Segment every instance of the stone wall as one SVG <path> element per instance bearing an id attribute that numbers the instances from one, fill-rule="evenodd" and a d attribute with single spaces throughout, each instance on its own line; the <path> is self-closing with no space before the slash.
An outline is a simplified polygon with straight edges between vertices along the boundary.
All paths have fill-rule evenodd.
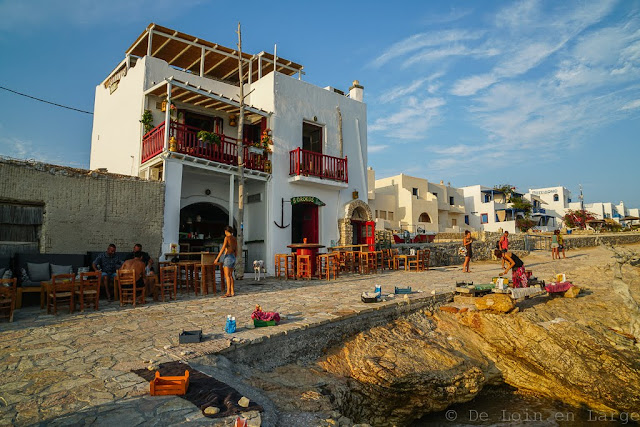
<path id="1" fill-rule="evenodd" d="M 431 249 L 430 266 L 460 265 L 465 259 L 458 254 L 458 250 L 462 245 L 462 241 L 457 242 L 440 242 L 417 244 L 393 244 L 392 248 L 399 249 L 400 253 L 407 254 L 413 249 Z M 567 249 L 598 246 L 604 244 L 611 244 L 615 245 L 640 243 L 640 233 L 635 232 L 627 233 L 614 233 L 603 235 L 564 236 Z M 493 252 L 500 237 L 501 233 L 480 233 L 479 240 L 473 242 L 473 254 L 472 261 L 490 260 L 495 259 Z M 519 257 L 525 256 L 529 253 L 525 246 L 526 234 L 510 234 L 509 239 L 509 247 Z"/>
<path id="2" fill-rule="evenodd" d="M 0 158 L 0 201 L 4 203 L 27 204 L 38 204 L 44 207 L 43 219 L 39 242 L 40 253 L 81 253 L 105 250 L 109 243 L 115 243 L 120 251 L 130 251 L 134 243 L 141 243 L 146 251 L 153 257 L 157 257 L 161 249 L 161 232 L 163 224 L 164 194 L 164 182 L 147 181 L 132 177 L 27 161 L 22 161 Z"/>

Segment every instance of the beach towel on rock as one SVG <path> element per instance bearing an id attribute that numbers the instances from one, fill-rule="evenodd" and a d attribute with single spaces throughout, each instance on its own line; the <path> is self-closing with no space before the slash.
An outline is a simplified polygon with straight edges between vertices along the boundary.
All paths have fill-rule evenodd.
<path id="1" fill-rule="evenodd" d="M 545 288 L 548 293 L 557 293 L 566 292 L 572 285 L 570 282 L 566 281 L 564 282 L 559 282 L 557 283 L 553 282 L 549 284 L 546 285 Z"/>

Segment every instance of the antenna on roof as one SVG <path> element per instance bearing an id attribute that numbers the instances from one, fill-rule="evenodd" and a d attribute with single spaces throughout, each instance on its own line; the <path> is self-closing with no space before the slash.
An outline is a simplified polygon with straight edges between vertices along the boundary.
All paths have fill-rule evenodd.
<path id="1" fill-rule="evenodd" d="M 276 72 L 277 68 L 276 63 L 277 65 L 277 44 L 274 44 L 274 73 Z"/>

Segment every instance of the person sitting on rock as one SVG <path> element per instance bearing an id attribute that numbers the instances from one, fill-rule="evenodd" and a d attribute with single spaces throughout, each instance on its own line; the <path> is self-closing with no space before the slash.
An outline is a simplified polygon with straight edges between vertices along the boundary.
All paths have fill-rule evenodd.
<path id="1" fill-rule="evenodd" d="M 494 255 L 499 259 L 504 259 L 507 265 L 504 271 L 499 274 L 501 276 L 507 274 L 510 268 L 512 271 L 512 280 L 514 288 L 528 287 L 526 273 L 523 261 L 516 255 L 512 251 L 503 252 L 499 249 L 494 250 Z"/>

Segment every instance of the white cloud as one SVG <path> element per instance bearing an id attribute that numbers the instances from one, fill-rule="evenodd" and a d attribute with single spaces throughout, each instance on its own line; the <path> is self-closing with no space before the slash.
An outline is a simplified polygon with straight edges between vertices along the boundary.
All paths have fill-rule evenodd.
<path id="1" fill-rule="evenodd" d="M 491 74 L 483 74 L 461 79 L 455 83 L 451 91 L 452 94 L 460 96 L 467 96 L 476 94 L 480 90 L 484 89 L 494 84 L 497 80 L 495 76 Z"/>
<path id="2" fill-rule="evenodd" d="M 483 34 L 482 32 L 473 32 L 465 30 L 448 30 L 437 32 L 416 34 L 404 39 L 394 44 L 374 60 L 372 64 L 378 68 L 391 60 L 426 47 L 444 45 L 465 40 L 472 40 L 480 38 Z"/>
<path id="3" fill-rule="evenodd" d="M 438 72 L 426 77 L 415 80 L 407 85 L 401 86 L 396 86 L 386 91 L 379 98 L 380 103 L 387 103 L 404 97 L 408 95 L 412 95 L 427 83 L 437 79 L 444 75 L 444 72 Z M 430 93 L 437 91 L 438 84 L 430 84 L 426 90 Z"/>
<path id="4" fill-rule="evenodd" d="M 640 108 L 640 99 L 637 99 L 626 104 L 619 109 L 621 110 L 630 110 Z"/>
<path id="5" fill-rule="evenodd" d="M 436 123 L 436 119 L 439 114 L 439 108 L 446 104 L 443 98 L 427 98 L 420 101 L 414 97 L 410 97 L 403 108 L 388 116 L 375 120 L 373 124 L 369 126 L 369 130 L 373 132 L 382 132 L 389 136 L 401 139 L 420 139 L 426 137 L 428 129 Z"/>
<path id="6" fill-rule="evenodd" d="M 377 144 L 375 145 L 368 145 L 368 153 L 377 153 L 385 150 L 390 146 L 383 144 Z"/>

